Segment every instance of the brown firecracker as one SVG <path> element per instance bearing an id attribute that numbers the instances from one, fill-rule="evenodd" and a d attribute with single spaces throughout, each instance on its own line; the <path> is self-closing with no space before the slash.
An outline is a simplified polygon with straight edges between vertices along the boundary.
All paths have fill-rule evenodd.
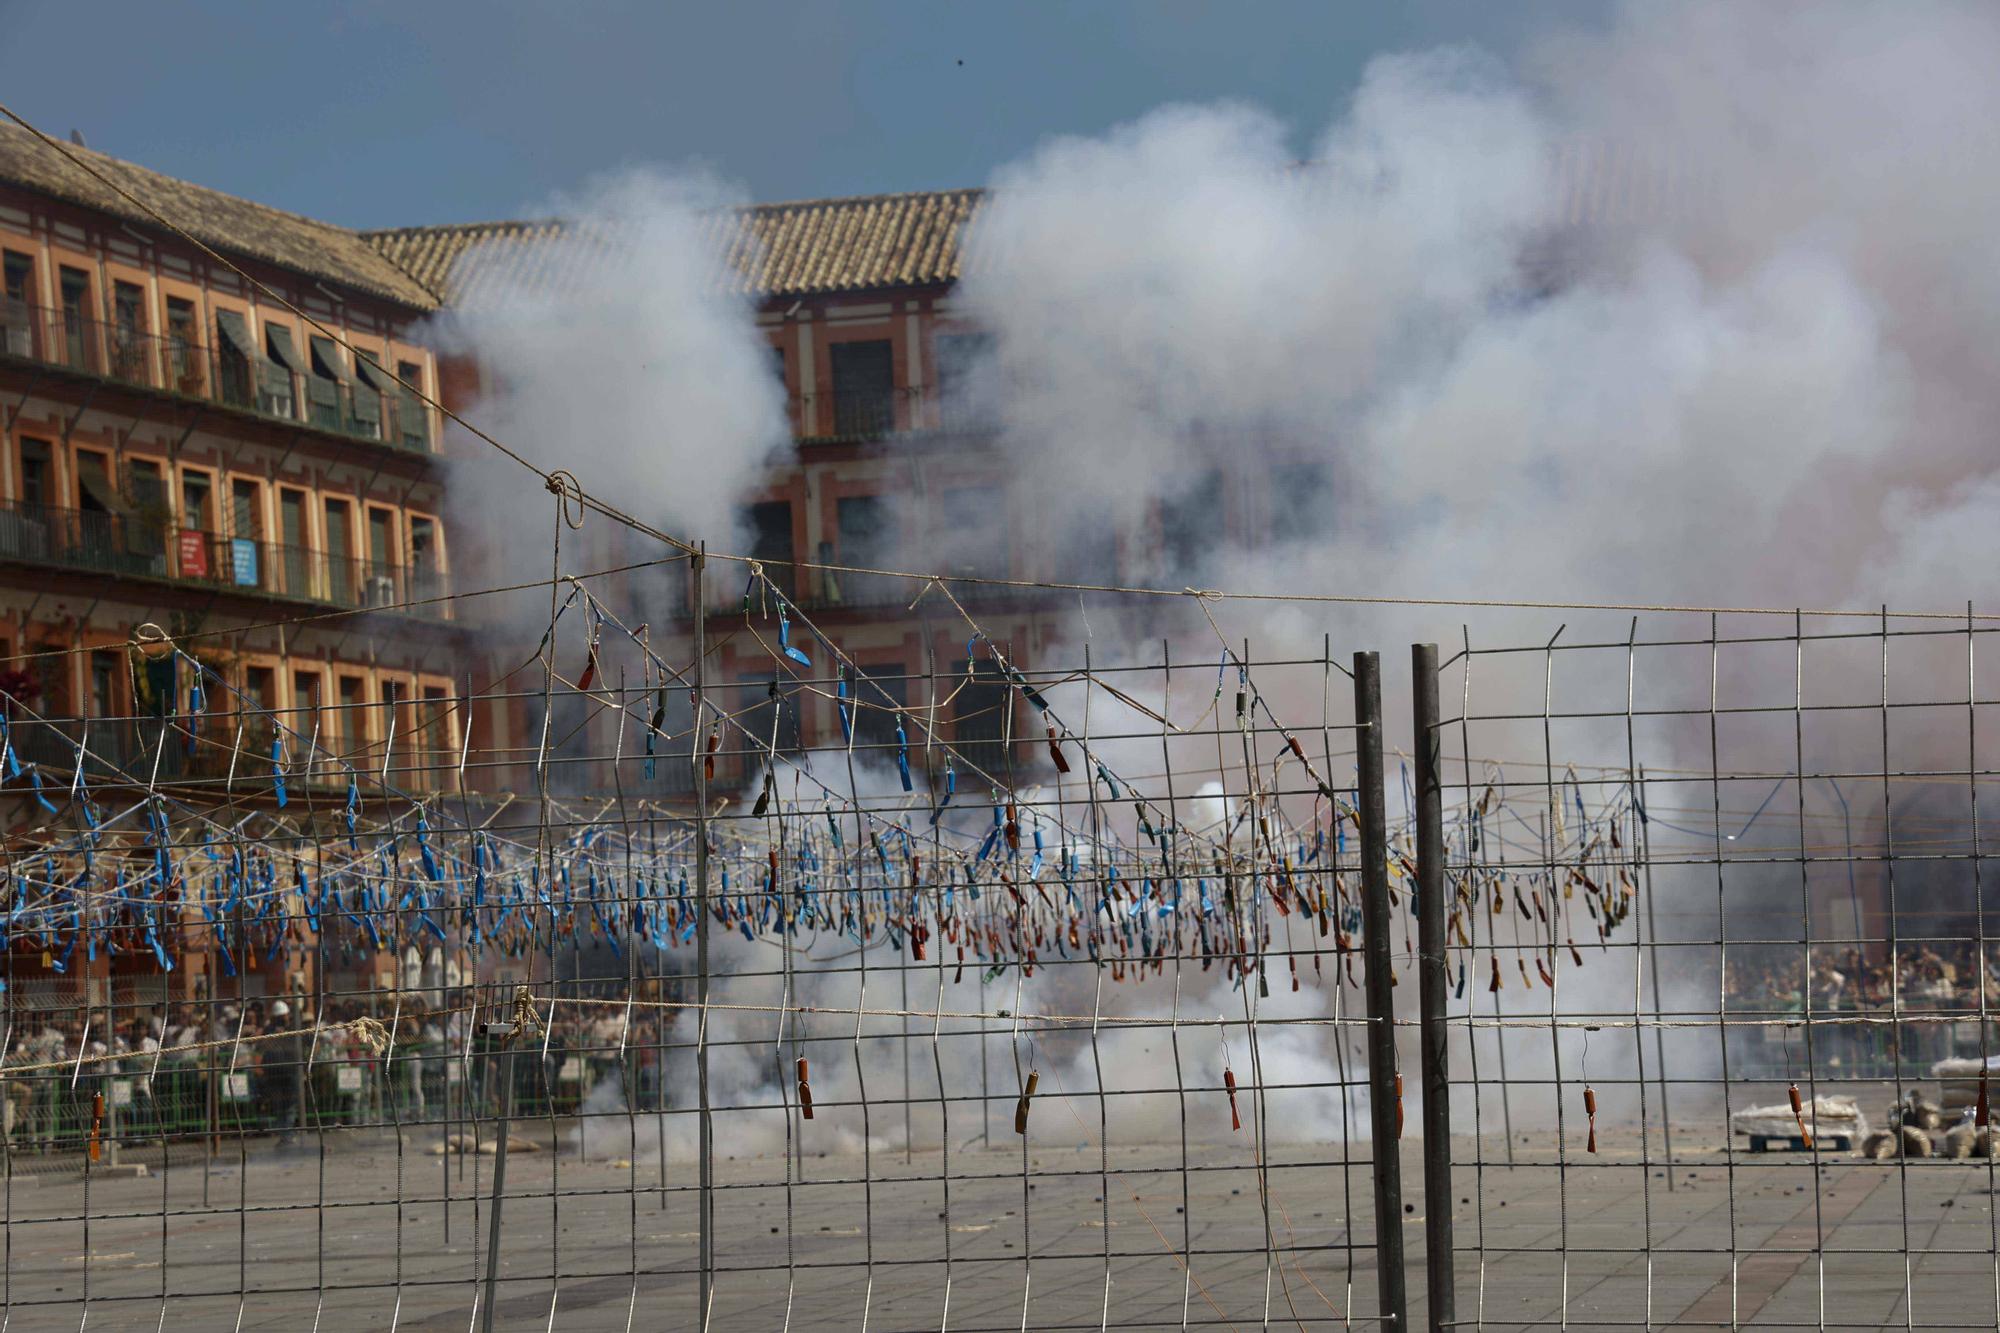
<path id="1" fill-rule="evenodd" d="M 1025 1136 L 1027 1128 L 1030 1105 L 1031 1100 L 1038 1086 L 1039 1076 L 1037 1071 L 1030 1069 L 1025 1086 L 1018 1100 L 1015 1117 L 1015 1131 L 1017 1135 Z"/>

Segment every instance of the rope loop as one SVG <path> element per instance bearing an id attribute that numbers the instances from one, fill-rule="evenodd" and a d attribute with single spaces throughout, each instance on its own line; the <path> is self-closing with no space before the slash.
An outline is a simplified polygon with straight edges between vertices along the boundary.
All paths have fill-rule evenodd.
<path id="1" fill-rule="evenodd" d="M 583 526 L 585 511 L 585 497 L 579 481 L 572 473 L 564 469 L 558 469 L 548 474 L 545 480 L 546 489 L 557 497 L 559 517 L 571 530 L 580 530 Z"/>
<path id="2" fill-rule="evenodd" d="M 147 621 L 135 627 L 129 640 L 129 646 L 151 661 L 157 661 L 171 654 L 175 649 L 174 638 L 155 622 Z"/>

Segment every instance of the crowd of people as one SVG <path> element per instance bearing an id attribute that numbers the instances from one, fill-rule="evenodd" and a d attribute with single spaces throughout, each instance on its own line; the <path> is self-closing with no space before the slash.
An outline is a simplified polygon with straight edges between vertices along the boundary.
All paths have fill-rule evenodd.
<path id="1" fill-rule="evenodd" d="M 286 996 L 103 1009 L 9 1008 L 0 1075 L 6 1146 L 13 1151 L 78 1152 L 97 1141 L 148 1142 L 247 1132 L 287 1137 L 303 1128 L 441 1122 L 457 1115 L 490 1114 L 499 1086 L 485 1057 L 494 1045 L 475 1029 L 475 1015 L 465 992 L 332 997 L 316 1010 L 309 996 Z M 659 1043 L 666 1038 L 664 1011 L 605 1001 L 557 1004 L 553 1022 L 531 1042 L 532 1058 L 516 1061 L 515 1111 L 522 1115 L 573 1112 L 590 1090 L 612 1076 L 641 1109 L 662 1105 Z M 507 1010 L 489 1007 L 484 1017 L 507 1017 Z"/>
<path id="2" fill-rule="evenodd" d="M 1809 998 L 1814 1012 L 1889 1008 L 1894 996 L 1903 1010 L 1927 1013 L 1959 1011 L 1981 1012 L 1982 973 L 1986 1011 L 2000 1015 L 2000 952 L 1989 951 L 1982 971 L 1976 950 L 1969 940 L 1913 944 L 1871 959 L 1856 948 L 1814 950 L 1813 968 L 1808 978 L 1802 949 L 1793 948 L 1776 955 L 1770 951 L 1734 950 L 1725 963 L 1725 991 L 1731 1010 L 1804 1011 Z"/>
<path id="3" fill-rule="evenodd" d="M 1814 1062 L 1827 1072 L 1863 1076 L 1924 1074 L 1939 1059 L 1982 1056 L 2000 1035 L 1981 1033 L 1981 1013 L 2000 1017 L 2000 951 L 1988 950 L 1983 959 L 1972 941 L 1926 941 L 1871 956 L 1856 948 L 1815 949 L 1809 974 L 1802 949 L 1733 949 L 1724 964 L 1724 996 L 1729 1014 L 1739 1017 L 1813 1015 L 1812 1046 Z M 1731 1049 L 1747 1061 L 1801 1068 L 1806 1038 L 1792 1028 L 1755 1029 Z M 1876 1021 L 1891 1014 L 1902 1022 Z"/>

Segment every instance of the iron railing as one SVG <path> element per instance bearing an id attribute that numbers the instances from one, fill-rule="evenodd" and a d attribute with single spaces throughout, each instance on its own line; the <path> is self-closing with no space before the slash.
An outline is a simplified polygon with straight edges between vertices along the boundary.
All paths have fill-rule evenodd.
<path id="1" fill-rule="evenodd" d="M 993 395 L 958 386 L 922 385 L 899 388 L 852 390 L 833 389 L 795 396 L 790 404 L 794 428 L 800 439 L 834 442 L 865 442 L 895 435 L 939 436 L 946 437 L 989 434 L 998 427 L 998 405 Z"/>
<path id="2" fill-rule="evenodd" d="M 0 501 L 0 559 L 106 574 L 160 578 L 363 609 L 397 610 L 426 618 L 450 619 L 450 583 L 443 571 L 326 553 L 106 512 L 61 508 L 21 501 Z"/>
<path id="3" fill-rule="evenodd" d="M 398 392 L 384 393 L 359 381 L 345 382 L 318 375 L 300 375 L 274 362 L 200 344 L 184 336 L 152 334 L 130 324 L 93 320 L 76 313 L 12 300 L 0 302 L 0 355 L 50 364 L 116 381 L 186 397 L 203 398 L 284 421 L 302 421 L 320 430 L 419 452 L 432 452 L 428 408 L 413 396 Z"/>

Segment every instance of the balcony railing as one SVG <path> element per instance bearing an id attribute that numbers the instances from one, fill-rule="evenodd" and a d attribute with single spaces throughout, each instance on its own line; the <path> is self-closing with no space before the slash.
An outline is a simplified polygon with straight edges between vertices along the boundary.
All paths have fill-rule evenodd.
<path id="1" fill-rule="evenodd" d="M 921 386 L 910 388 L 852 390 L 832 389 L 796 396 L 790 404 L 794 428 L 800 439 L 830 442 L 869 441 L 902 434 L 947 436 L 987 434 L 995 430 L 1000 416 L 992 395 L 969 387 Z"/>
<path id="2" fill-rule="evenodd" d="M 192 398 L 204 398 L 280 420 L 305 422 L 321 430 L 419 452 L 432 452 L 428 407 L 399 392 L 383 393 L 368 385 L 297 374 L 272 361 L 205 346 L 180 336 L 151 334 L 127 325 L 90 320 L 65 311 L 0 300 L 0 356 L 50 364 L 116 381 Z"/>
<path id="3" fill-rule="evenodd" d="M 0 559 L 113 575 L 144 576 L 362 609 L 403 609 L 406 614 L 435 619 L 451 619 L 449 601 L 403 608 L 401 604 L 448 596 L 450 583 L 442 572 L 424 567 L 383 563 L 170 525 L 106 512 L 57 508 L 18 501 L 0 502 Z"/>

